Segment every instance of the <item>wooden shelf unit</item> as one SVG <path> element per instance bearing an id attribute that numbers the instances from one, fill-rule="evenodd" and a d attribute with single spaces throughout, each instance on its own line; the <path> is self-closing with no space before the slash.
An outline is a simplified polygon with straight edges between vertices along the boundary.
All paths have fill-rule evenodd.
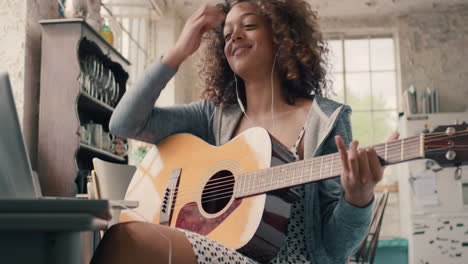
<path id="1" fill-rule="evenodd" d="M 107 151 L 81 143 L 79 133 L 80 126 L 91 122 L 102 125 L 104 131 L 108 132 L 108 124 L 116 103 L 123 96 L 128 78 L 128 69 L 130 63 L 110 45 L 82 19 L 61 19 L 59 20 L 46 20 L 40 21 L 42 28 L 42 46 L 39 121 L 38 156 L 38 172 L 43 194 L 49 196 L 75 196 L 78 190 L 76 181 L 77 177 L 84 172 L 92 170 L 92 158 L 97 157 L 109 161 L 119 163 L 127 163 L 127 158 L 115 155 Z M 82 89 L 80 78 L 83 71 L 83 61 L 86 56 L 92 57 L 107 71 L 109 75 L 113 75 L 120 91 L 114 95 L 115 99 L 112 105 L 107 104 L 91 95 Z"/>
<path id="2" fill-rule="evenodd" d="M 126 159 L 123 157 L 101 149 L 82 143 L 80 143 L 80 150 L 84 151 L 91 155 L 95 156 L 101 159 L 106 160 L 111 162 L 115 162 L 126 163 Z"/>

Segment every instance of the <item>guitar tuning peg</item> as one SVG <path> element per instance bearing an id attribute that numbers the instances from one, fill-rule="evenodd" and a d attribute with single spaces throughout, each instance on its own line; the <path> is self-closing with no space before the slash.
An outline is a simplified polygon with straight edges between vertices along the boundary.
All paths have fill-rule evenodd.
<path id="1" fill-rule="evenodd" d="M 452 136 L 454 133 L 455 135 L 456 129 L 453 127 L 449 127 L 446 129 L 446 133 L 448 136 Z"/>
<path id="2" fill-rule="evenodd" d="M 446 155 L 446 159 L 452 161 L 450 160 L 454 160 L 456 156 L 456 152 L 452 150 L 448 150 L 450 151 L 447 151 Z"/>
<path id="3" fill-rule="evenodd" d="M 459 166 L 458 165 L 455 171 L 455 180 L 460 180 L 462 177 L 462 168 Z"/>

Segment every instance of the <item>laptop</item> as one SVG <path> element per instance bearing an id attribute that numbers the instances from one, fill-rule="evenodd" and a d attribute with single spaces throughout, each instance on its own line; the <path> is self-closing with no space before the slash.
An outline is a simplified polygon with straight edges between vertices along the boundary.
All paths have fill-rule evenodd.
<path id="1" fill-rule="evenodd" d="M 61 197 L 43 197 L 37 175 L 33 173 L 28 154 L 21 131 L 15 104 L 8 75 L 7 73 L 0 73 L 0 213 L 36 213 L 40 212 L 45 213 L 87 213 L 103 219 L 110 219 L 110 204 L 108 200 L 89 200 Z"/>

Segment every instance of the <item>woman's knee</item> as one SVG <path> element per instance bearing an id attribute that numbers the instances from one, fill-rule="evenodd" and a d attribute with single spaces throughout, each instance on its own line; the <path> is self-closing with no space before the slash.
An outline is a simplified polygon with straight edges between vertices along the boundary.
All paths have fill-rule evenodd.
<path id="1" fill-rule="evenodd" d="M 140 232 L 143 227 L 148 224 L 143 222 L 133 221 L 131 222 L 117 223 L 110 227 L 106 232 L 107 233 L 121 235 L 128 235 L 136 232 Z"/>
<path id="2" fill-rule="evenodd" d="M 139 263 L 154 263 L 154 259 L 160 259 L 162 263 L 167 262 L 171 253 L 173 263 L 197 263 L 190 243 L 182 232 L 172 228 L 162 226 L 158 226 L 143 222 L 129 222 L 114 225 L 107 231 L 96 252 L 95 257 L 96 260 L 106 259 L 108 262 L 101 262 L 97 261 L 92 263 L 133 263 L 136 255 Z M 116 251 L 119 254 L 112 256 L 108 255 L 115 254 Z M 110 257 L 114 262 L 108 261 Z"/>
<path id="3" fill-rule="evenodd" d="M 108 230 L 105 233 L 103 240 L 108 239 L 110 239 L 116 242 L 120 242 L 125 241 L 127 242 L 132 241 L 138 241 L 137 237 L 139 236 L 139 233 L 143 233 L 144 225 L 148 225 L 146 223 L 140 222 L 126 222 L 124 223 L 119 223 L 114 225 Z"/>
<path id="4" fill-rule="evenodd" d="M 137 222 L 129 222 L 127 223 L 121 223 L 113 225 L 110 229 L 106 231 L 96 250 L 91 263 L 129 263 L 126 259 L 132 256 L 135 256 L 135 254 L 141 246 L 139 235 L 142 231 L 143 227 L 140 227 L 145 223 Z"/>
<path id="5" fill-rule="evenodd" d="M 181 237 L 178 230 L 162 226 L 158 226 L 148 223 L 135 221 L 133 222 L 120 223 L 112 226 L 105 234 L 102 242 L 109 243 L 112 245 L 119 247 L 125 246 L 127 251 L 130 250 L 150 250 L 154 251 L 167 250 L 169 242 L 165 240 L 169 239 L 171 243 Z"/>

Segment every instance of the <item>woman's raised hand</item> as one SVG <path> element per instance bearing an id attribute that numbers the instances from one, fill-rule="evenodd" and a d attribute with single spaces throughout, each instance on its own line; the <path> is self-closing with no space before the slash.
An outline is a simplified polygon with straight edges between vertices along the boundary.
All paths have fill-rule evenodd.
<path id="1" fill-rule="evenodd" d="M 208 5 L 204 5 L 188 18 L 180 36 L 174 47 L 165 55 L 162 62 L 176 69 L 186 58 L 194 53 L 200 46 L 203 34 L 212 29 L 220 25 L 225 20 L 225 14 L 217 7 Z"/>
<path id="2" fill-rule="evenodd" d="M 358 150 L 358 141 L 352 141 L 349 146 L 349 150 L 347 151 L 343 140 L 341 136 L 336 136 L 335 141 L 341 156 L 343 171 L 342 169 L 341 180 L 344 190 L 344 197 L 347 202 L 358 207 L 363 207 L 370 203 L 374 194 L 374 187 L 383 178 L 383 166 L 382 166 L 375 150 L 371 148 Z M 400 136 L 397 132 L 388 137 L 387 141 L 391 141 L 396 139 Z"/>

